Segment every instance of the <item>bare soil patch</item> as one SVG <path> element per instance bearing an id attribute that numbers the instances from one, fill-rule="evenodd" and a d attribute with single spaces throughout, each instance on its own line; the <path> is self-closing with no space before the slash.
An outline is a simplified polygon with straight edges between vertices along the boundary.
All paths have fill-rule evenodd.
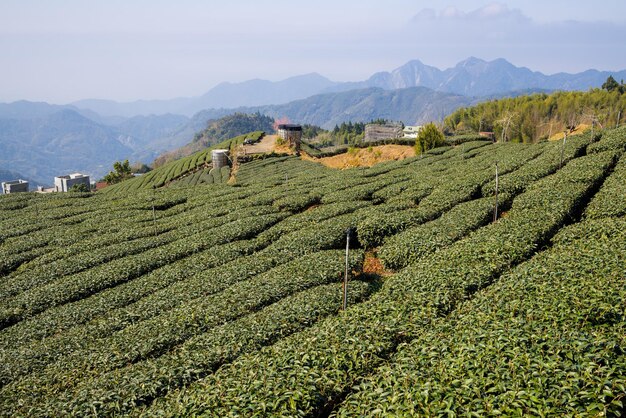
<path id="1" fill-rule="evenodd" d="M 241 145 L 242 150 L 241 155 L 255 154 L 259 154 L 270 153 L 275 149 L 275 143 L 278 136 L 276 135 L 265 135 L 258 143 L 250 145 Z"/>

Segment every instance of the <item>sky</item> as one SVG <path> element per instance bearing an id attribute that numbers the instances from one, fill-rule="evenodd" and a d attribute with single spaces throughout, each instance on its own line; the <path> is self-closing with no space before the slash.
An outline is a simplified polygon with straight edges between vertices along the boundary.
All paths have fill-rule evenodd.
<path id="1" fill-rule="evenodd" d="M 495 2 L 476 0 L 428 1 L 410 0 L 228 0 L 0 0 L 0 102 L 27 100 L 63 104 L 82 99 L 93 98 L 123 101 L 199 96 L 221 82 L 237 82 L 258 78 L 276 81 L 292 76 L 316 72 L 335 81 L 361 81 L 380 71 L 390 71 L 414 59 L 444 70 L 471 56 L 489 60 L 503 57 L 515 65 L 546 73 L 626 69 L 626 0 L 520 0 Z"/>

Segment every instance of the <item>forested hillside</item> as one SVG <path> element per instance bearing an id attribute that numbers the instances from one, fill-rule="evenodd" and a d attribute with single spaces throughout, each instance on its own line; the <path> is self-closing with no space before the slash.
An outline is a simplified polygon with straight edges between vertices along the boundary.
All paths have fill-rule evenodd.
<path id="1" fill-rule="evenodd" d="M 527 144 L 478 141 L 436 148 L 416 157 L 366 168 L 338 171 L 290 155 L 243 163 L 231 184 L 141 188 L 141 177 L 95 193 L 27 194 L 0 196 L 0 416 L 208 416 L 474 416 L 623 416 L 626 381 L 626 296 L 624 269 L 626 255 L 626 128 L 577 135 L 566 141 Z M 342 280 L 348 272 L 347 310 L 342 311 Z M 204 154 L 196 153 L 183 163 L 190 165 Z"/>
<path id="2" fill-rule="evenodd" d="M 549 137 L 558 132 L 572 129 L 581 124 L 603 128 L 613 127 L 626 121 L 626 91 L 618 85 L 610 89 L 593 89 L 587 92 L 558 92 L 551 94 L 539 94 L 494 100 L 481 103 L 471 107 L 460 108 L 444 119 L 444 128 L 450 132 L 458 133 L 488 131 L 494 132 L 498 139 L 526 142 L 532 142 Z"/>
<path id="3" fill-rule="evenodd" d="M 198 151 L 234 137 L 239 136 L 254 131 L 274 132 L 274 119 L 256 112 L 251 114 L 240 113 L 236 113 L 214 120 L 210 120 L 205 128 L 195 134 L 192 141 L 186 145 L 182 147 L 161 155 L 155 160 L 154 164 L 157 168 L 170 161 L 193 154 Z"/>

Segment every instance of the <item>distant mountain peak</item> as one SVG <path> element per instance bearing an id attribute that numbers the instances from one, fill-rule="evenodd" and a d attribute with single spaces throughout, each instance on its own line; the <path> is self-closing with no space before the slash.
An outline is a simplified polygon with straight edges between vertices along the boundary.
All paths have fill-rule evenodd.
<path id="1" fill-rule="evenodd" d="M 479 65 L 483 65 L 488 64 L 488 62 L 482 59 L 472 56 L 471 56 L 466 59 L 459 62 L 456 66 L 457 67 L 463 67 Z"/>
<path id="2" fill-rule="evenodd" d="M 513 91 L 520 91 L 529 89 L 540 90 L 586 90 L 592 87 L 600 87 L 609 75 L 613 75 L 616 79 L 626 78 L 626 71 L 606 72 L 591 70 L 576 74 L 561 73 L 549 75 L 523 67 L 518 67 L 503 58 L 499 58 L 489 61 L 475 56 L 471 56 L 444 70 L 426 64 L 419 59 L 413 59 L 391 71 L 377 72 L 365 81 L 338 83 L 330 80 L 317 72 L 312 72 L 294 76 L 275 82 L 258 78 L 237 83 L 227 82 L 220 83 L 201 96 L 168 100 L 146 101 L 138 101 L 130 103 L 119 103 L 107 101 L 83 101 L 75 103 L 76 107 L 90 109 L 103 116 L 120 116 L 129 117 L 141 114 L 159 114 L 170 113 L 190 116 L 206 109 L 227 109 L 275 104 L 282 104 L 320 94 L 375 87 L 389 90 L 422 86 L 439 91 L 478 97 L 488 97 Z"/>

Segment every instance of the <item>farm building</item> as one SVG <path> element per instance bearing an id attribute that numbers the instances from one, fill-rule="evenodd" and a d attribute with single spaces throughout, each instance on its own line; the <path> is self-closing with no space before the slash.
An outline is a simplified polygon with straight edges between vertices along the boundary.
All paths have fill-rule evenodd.
<path id="1" fill-rule="evenodd" d="M 280 138 L 288 142 L 291 147 L 295 148 L 296 152 L 300 150 L 300 146 L 302 135 L 302 126 L 293 124 L 280 124 L 278 126 L 277 133 Z"/>
<path id="2" fill-rule="evenodd" d="M 379 124 L 367 124 L 365 127 L 365 133 L 364 142 L 372 142 L 389 139 L 399 138 L 403 137 L 403 125 L 400 123 L 388 123 L 383 125 Z"/>
<path id="3" fill-rule="evenodd" d="M 29 182 L 24 180 L 18 179 L 18 180 L 3 182 L 1 183 L 2 187 L 2 193 L 7 194 L 23 192 L 29 192 Z"/>
<path id="4" fill-rule="evenodd" d="M 410 138 L 414 139 L 417 138 L 417 137 L 419 133 L 422 128 L 422 126 L 405 126 L 403 130 L 403 137 L 406 138 Z"/>
<path id="5" fill-rule="evenodd" d="M 72 186 L 77 185 L 83 184 L 90 188 L 90 176 L 79 173 L 73 173 L 73 174 L 55 177 L 54 180 L 54 191 L 59 192 L 68 192 Z"/>

